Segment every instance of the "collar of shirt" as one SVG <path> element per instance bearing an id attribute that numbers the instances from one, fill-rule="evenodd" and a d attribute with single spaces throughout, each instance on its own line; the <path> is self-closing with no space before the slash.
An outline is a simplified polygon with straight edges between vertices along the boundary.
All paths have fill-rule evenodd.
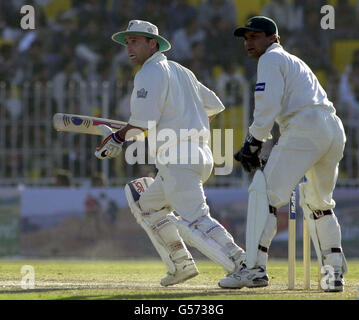
<path id="1" fill-rule="evenodd" d="M 282 48 L 282 47 L 281 45 L 277 43 L 274 43 L 266 49 L 265 53 L 266 53 L 276 48 Z"/>
<path id="2" fill-rule="evenodd" d="M 153 61 L 160 61 L 168 58 L 162 53 L 158 51 L 157 51 L 144 62 L 143 66 Z"/>

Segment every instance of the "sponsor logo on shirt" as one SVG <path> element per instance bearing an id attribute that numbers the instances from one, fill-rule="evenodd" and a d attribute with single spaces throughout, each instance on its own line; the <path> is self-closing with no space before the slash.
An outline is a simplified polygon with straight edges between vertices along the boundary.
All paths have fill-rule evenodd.
<path id="1" fill-rule="evenodd" d="M 265 91 L 265 89 L 266 83 L 257 83 L 255 89 L 256 93 L 258 91 Z"/>
<path id="2" fill-rule="evenodd" d="M 145 99 L 147 97 L 147 93 L 148 93 L 143 87 L 142 89 L 137 91 L 137 98 L 141 98 Z"/>

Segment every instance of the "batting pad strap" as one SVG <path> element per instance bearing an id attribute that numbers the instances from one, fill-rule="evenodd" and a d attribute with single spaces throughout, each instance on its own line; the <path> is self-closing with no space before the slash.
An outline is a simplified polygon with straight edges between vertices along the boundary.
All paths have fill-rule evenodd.
<path id="1" fill-rule="evenodd" d="M 313 212 L 313 219 L 316 220 L 320 219 L 322 217 L 327 215 L 331 215 L 333 214 L 333 210 L 329 209 L 331 210 L 324 210 L 326 211 L 319 210 L 315 210 L 311 211 Z"/>
<path id="2" fill-rule="evenodd" d="M 208 215 L 204 215 L 195 220 L 191 223 L 190 222 L 188 226 L 191 228 L 199 228 L 206 236 L 211 237 L 211 235 L 215 234 L 217 230 L 218 232 L 220 228 L 220 225 L 216 223 L 210 223 L 207 228 L 204 228 L 204 229 L 200 227 L 201 223 L 207 219 L 208 219 Z"/>
<path id="3" fill-rule="evenodd" d="M 182 241 L 174 241 L 176 242 L 169 243 L 167 246 L 171 253 L 172 254 L 182 249 L 184 249 L 184 246 Z"/>
<path id="4" fill-rule="evenodd" d="M 192 222 L 188 224 L 188 227 L 195 227 L 203 220 L 204 216 L 200 217 Z"/>
<path id="5" fill-rule="evenodd" d="M 165 219 L 163 219 L 157 222 L 152 225 L 152 231 L 154 232 L 158 232 L 163 228 L 171 223 L 173 223 L 167 218 Z M 153 215 L 157 213 L 151 213 Z M 148 215 L 143 215 L 146 216 L 148 217 Z"/>
<path id="6" fill-rule="evenodd" d="M 327 255 L 333 253 L 342 253 L 342 248 L 331 248 L 328 250 L 323 250 L 322 253 L 323 255 Z"/>
<path id="7" fill-rule="evenodd" d="M 265 246 L 258 245 L 258 250 L 259 250 L 265 253 L 268 253 L 268 248 L 264 247 Z"/>
<path id="8" fill-rule="evenodd" d="M 273 216 L 277 216 L 277 208 L 273 207 L 274 206 L 269 205 L 269 213 L 275 215 Z"/>

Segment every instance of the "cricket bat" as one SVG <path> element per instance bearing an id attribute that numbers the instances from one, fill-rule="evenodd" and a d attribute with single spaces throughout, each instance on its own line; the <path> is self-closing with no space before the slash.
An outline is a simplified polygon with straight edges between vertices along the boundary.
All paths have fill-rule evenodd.
<path id="1" fill-rule="evenodd" d="M 106 125 L 111 128 L 114 132 L 126 126 L 127 124 L 126 122 L 120 121 L 81 115 L 61 113 L 56 113 L 53 117 L 53 124 L 54 128 L 58 131 L 73 132 L 86 134 L 99 135 L 103 136 L 101 132 L 98 128 L 99 125 Z"/>

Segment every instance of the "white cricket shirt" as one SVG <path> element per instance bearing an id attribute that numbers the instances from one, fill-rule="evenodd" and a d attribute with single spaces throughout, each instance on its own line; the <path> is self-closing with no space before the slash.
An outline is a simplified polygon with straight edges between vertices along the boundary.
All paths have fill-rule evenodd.
<path id="1" fill-rule="evenodd" d="M 142 67 L 137 73 L 134 80 L 134 87 L 131 98 L 131 115 L 128 123 L 134 126 L 149 129 L 149 121 L 156 121 L 157 136 L 161 131 L 165 133 L 168 128 L 177 135 L 171 135 L 164 141 L 156 141 L 157 152 L 161 152 L 180 141 L 184 141 L 188 139 L 183 129 L 189 130 L 193 129 L 202 134 L 209 137 L 209 121 L 208 116 L 217 114 L 225 109 L 222 103 L 215 93 L 206 87 L 196 79 L 195 75 L 188 69 L 173 61 L 169 61 L 165 55 L 160 52 L 156 52 L 144 63 Z"/>
<path id="2" fill-rule="evenodd" d="M 301 110 L 312 107 L 321 107 L 328 108 L 331 112 L 335 112 L 332 102 L 328 100 L 326 93 L 320 84 L 317 78 L 308 66 L 300 59 L 284 50 L 280 44 L 273 43 L 259 59 L 257 70 L 257 83 L 255 89 L 255 99 L 254 120 L 248 131 L 257 139 L 263 141 L 271 137 L 270 131 L 276 121 L 280 126 L 284 126 L 289 119 Z"/>

